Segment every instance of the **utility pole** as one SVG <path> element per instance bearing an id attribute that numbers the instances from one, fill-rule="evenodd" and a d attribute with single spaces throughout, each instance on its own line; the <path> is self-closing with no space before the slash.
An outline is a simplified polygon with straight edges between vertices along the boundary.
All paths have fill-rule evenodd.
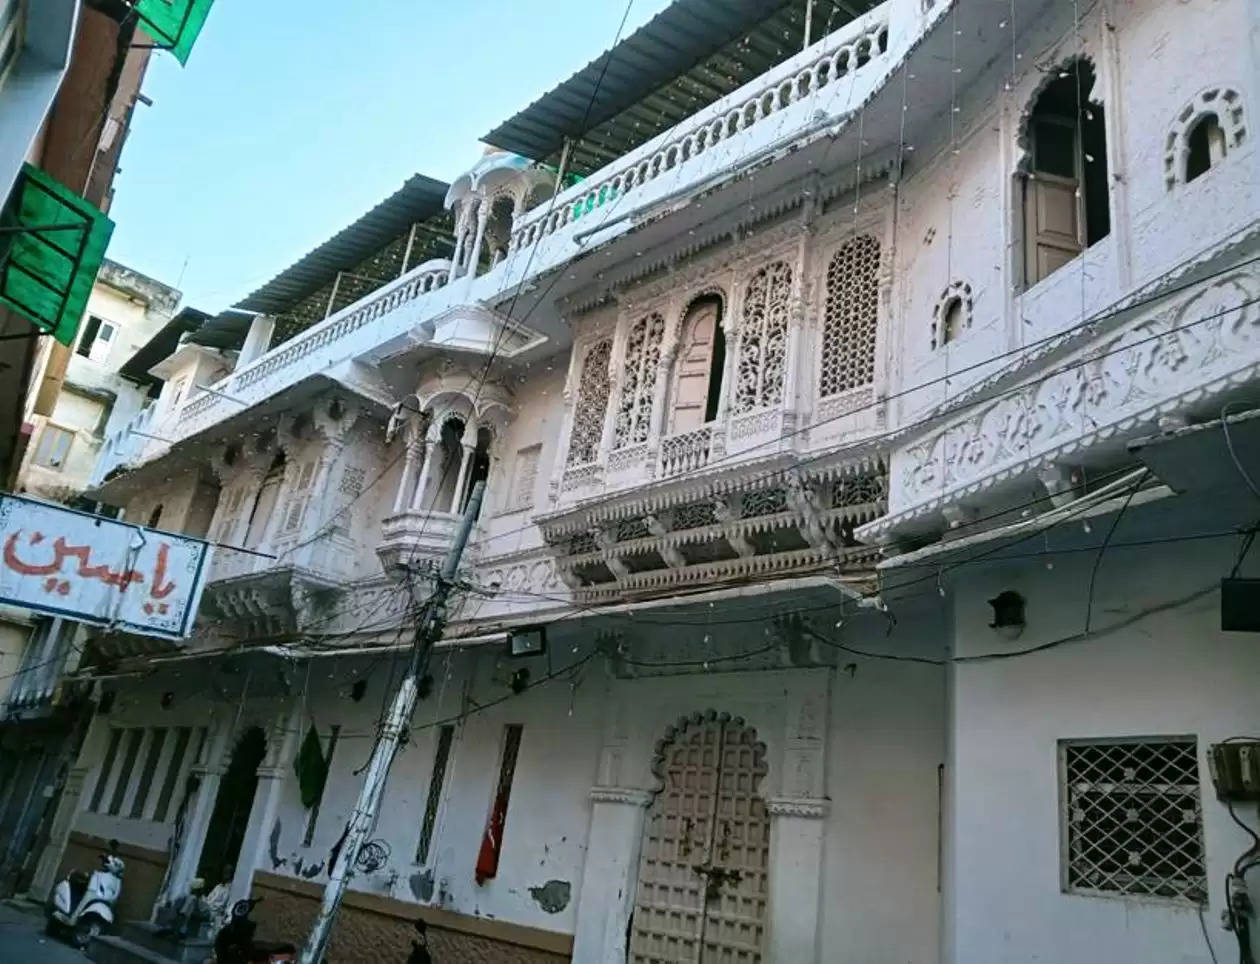
<path id="1" fill-rule="evenodd" d="M 446 622 L 446 601 L 453 587 L 458 566 L 483 498 L 485 483 L 479 480 L 474 486 L 458 532 L 440 570 L 434 592 L 424 607 L 416 628 L 410 665 L 390 708 L 371 758 L 361 790 L 323 895 L 321 907 L 299 958 L 300 964 L 322 964 L 333 923 L 353 871 L 356 858 L 375 822 L 388 774 L 399 748 L 401 735 L 409 725 L 416 704 L 419 680 L 427 666 L 433 646 L 441 636 Z"/>

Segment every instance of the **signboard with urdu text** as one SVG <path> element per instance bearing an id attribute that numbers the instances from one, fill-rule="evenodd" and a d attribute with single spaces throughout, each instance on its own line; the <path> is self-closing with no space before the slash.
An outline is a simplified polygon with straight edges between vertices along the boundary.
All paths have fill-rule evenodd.
<path id="1" fill-rule="evenodd" d="M 209 563 L 209 544 L 201 540 L 72 510 L 63 506 L 8 494 L 0 494 L 0 602 L 128 632 L 174 639 L 187 637 L 192 627 Z"/>

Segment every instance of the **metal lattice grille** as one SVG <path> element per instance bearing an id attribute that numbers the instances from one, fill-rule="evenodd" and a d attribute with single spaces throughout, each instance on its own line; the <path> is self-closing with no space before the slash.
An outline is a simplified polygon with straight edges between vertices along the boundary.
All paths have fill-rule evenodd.
<path id="1" fill-rule="evenodd" d="M 1066 836 L 1066 883 L 1068 890 L 1175 898 L 1202 903 L 1206 894 L 1201 805 L 1196 742 L 1192 739 L 1061 743 L 1064 817 Z"/>
<path id="2" fill-rule="evenodd" d="M 880 246 L 876 239 L 864 234 L 853 239 L 840 248 L 829 264 L 826 277 L 826 298 L 821 357 L 820 396 L 824 398 L 871 383 L 874 379 L 875 344 L 876 340 Z"/>
<path id="3" fill-rule="evenodd" d="M 648 438 L 665 321 L 660 314 L 655 313 L 640 320 L 632 326 L 628 335 L 623 368 L 623 380 L 614 430 L 613 448 L 618 449 L 631 444 L 644 442 Z"/>
<path id="4" fill-rule="evenodd" d="M 605 339 L 598 342 L 589 349 L 584 360 L 580 376 L 567 461 L 568 465 L 577 465 L 593 462 L 598 454 L 603 432 L 603 426 L 610 393 L 609 364 L 612 346 L 611 340 Z"/>

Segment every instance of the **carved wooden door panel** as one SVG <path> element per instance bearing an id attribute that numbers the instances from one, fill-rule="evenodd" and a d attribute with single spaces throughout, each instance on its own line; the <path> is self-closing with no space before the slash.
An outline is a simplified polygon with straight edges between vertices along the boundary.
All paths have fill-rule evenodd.
<path id="1" fill-rule="evenodd" d="M 712 366 L 720 312 L 717 302 L 703 302 L 690 311 L 683 324 L 683 341 L 676 371 L 669 431 L 672 435 L 701 428 L 706 421 Z"/>
<path id="2" fill-rule="evenodd" d="M 1079 140 L 1074 124 L 1054 118 L 1043 118 L 1036 122 L 1032 130 L 1033 146 L 1032 174 L 1025 182 L 1026 262 L 1026 282 L 1031 285 L 1044 278 L 1076 257 L 1084 247 Z"/>
<path id="3" fill-rule="evenodd" d="M 713 714 L 708 718 L 693 718 L 675 730 L 664 743 L 657 772 L 665 784 L 647 816 L 640 861 L 638 891 L 632 926 L 629 960 L 635 964 L 732 962 L 759 964 L 764 921 L 770 825 L 756 787 L 765 773 L 764 748 L 743 721 Z"/>

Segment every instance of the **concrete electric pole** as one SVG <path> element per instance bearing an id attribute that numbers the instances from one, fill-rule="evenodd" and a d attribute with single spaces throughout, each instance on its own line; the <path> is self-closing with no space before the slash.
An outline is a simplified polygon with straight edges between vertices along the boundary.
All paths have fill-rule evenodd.
<path id="1" fill-rule="evenodd" d="M 320 911 L 300 955 L 300 964 L 322 964 L 334 920 L 353 872 L 356 858 L 375 822 L 384 788 L 403 733 L 409 725 L 416 704 L 419 681 L 427 665 L 432 649 L 444 630 L 446 619 L 445 604 L 453 586 L 457 569 L 482 501 L 485 483 L 479 481 L 474 486 L 455 540 L 446 556 L 433 593 L 423 609 L 416 628 L 410 665 L 390 708 L 368 766 L 364 782 L 324 892 Z"/>

